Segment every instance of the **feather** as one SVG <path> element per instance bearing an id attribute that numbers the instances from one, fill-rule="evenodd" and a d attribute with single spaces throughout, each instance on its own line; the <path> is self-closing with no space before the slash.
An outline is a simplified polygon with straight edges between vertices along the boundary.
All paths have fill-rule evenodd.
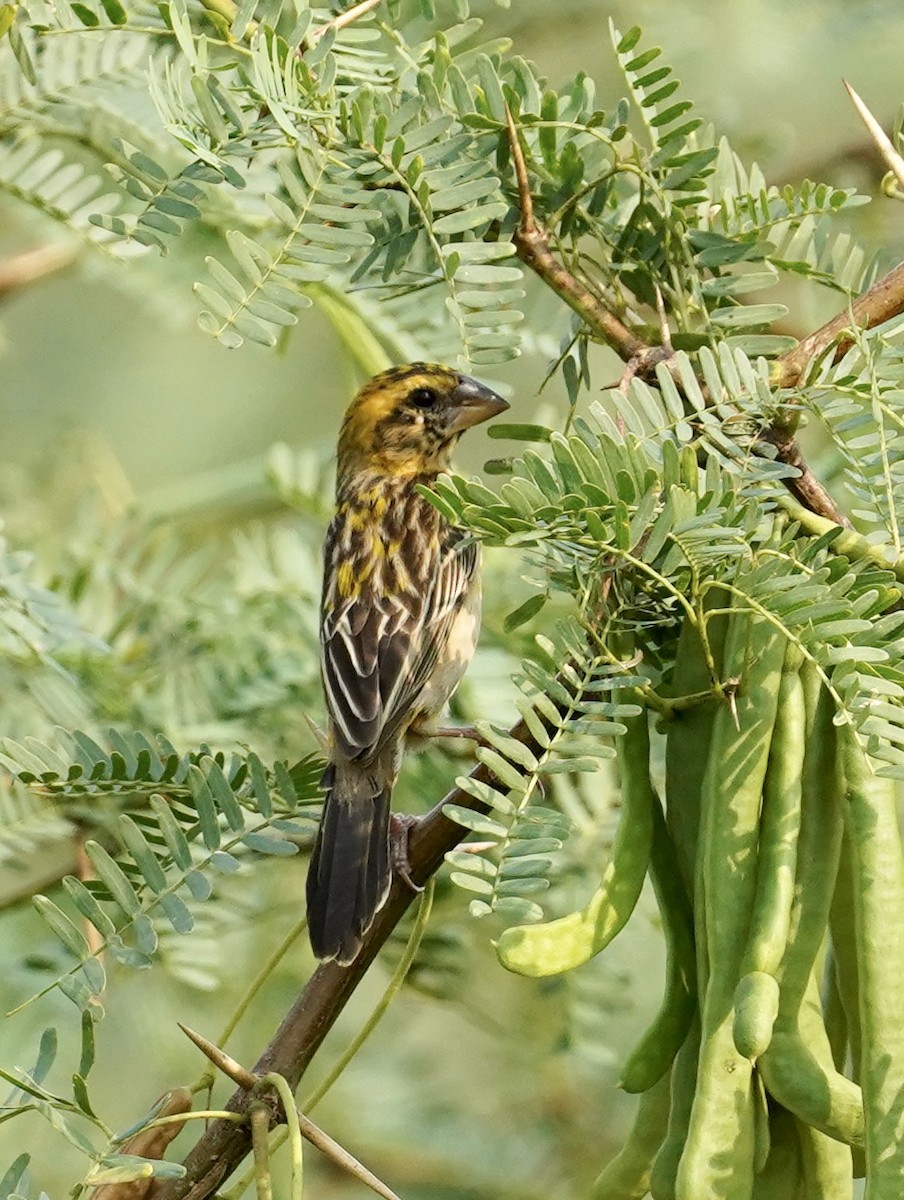
<path id="1" fill-rule="evenodd" d="M 476 544 L 462 540 L 461 532 L 446 528 L 438 553 L 424 554 L 415 537 L 401 539 L 400 561 L 380 576 L 372 575 L 360 593 L 343 600 L 335 595 L 335 579 L 327 582 L 321 631 L 323 679 L 327 705 L 343 756 L 365 762 L 374 757 L 417 712 L 417 700 L 441 652 L 455 618 L 475 580 L 478 554 Z M 417 494 L 408 500 L 412 527 L 422 537 L 425 527 L 437 528 L 436 511 Z M 408 590 L 395 589 L 385 574 L 405 575 L 411 585 Z M 329 542 L 342 540 L 341 513 Z"/>

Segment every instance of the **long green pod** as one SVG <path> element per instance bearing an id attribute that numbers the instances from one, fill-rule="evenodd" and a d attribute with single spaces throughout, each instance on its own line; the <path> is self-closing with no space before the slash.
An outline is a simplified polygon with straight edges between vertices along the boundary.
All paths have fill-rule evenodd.
<path id="1" fill-rule="evenodd" d="M 666 809 L 669 831 L 677 853 L 677 860 L 688 894 L 693 896 L 700 817 L 701 793 L 718 702 L 699 630 L 689 619 L 685 619 L 680 633 L 672 681 L 672 695 L 679 701 L 688 697 L 703 697 L 710 691 L 711 697 L 686 706 L 680 705 L 669 719 L 666 746 Z M 727 616 L 720 612 L 706 620 L 706 637 L 716 670 L 721 671 L 727 625 Z M 728 596 L 722 588 L 712 588 L 707 594 L 704 613 L 713 608 L 727 608 Z"/>
<path id="2" fill-rule="evenodd" d="M 904 1190 L 904 1022 L 901 1011 L 904 994 L 904 867 L 894 781 L 876 774 L 852 727 L 846 725 L 839 734 L 854 885 L 854 906 L 860 986 L 861 1074 L 866 1126 L 866 1200 L 900 1200 Z"/>
<path id="3" fill-rule="evenodd" d="M 836 737 L 833 703 L 810 664 L 802 672 L 807 714 L 807 743 L 803 774 L 795 892 L 787 945 L 779 968 L 780 1002 L 771 1043 L 757 1063 L 771 1095 L 801 1120 L 828 1135 L 853 1144 L 863 1141 L 862 1101 L 858 1087 L 835 1070 L 827 1035 L 822 1020 L 813 971 L 825 937 L 839 863 L 843 820 L 837 772 Z"/>
<path id="4" fill-rule="evenodd" d="M 812 972 L 792 1024 L 786 1012 L 780 1012 L 771 1045 L 758 1064 L 770 1095 L 806 1124 L 834 1139 L 853 1147 L 864 1145 L 864 1112 L 860 1087 L 834 1069 L 830 1045 L 823 1021 L 816 973 Z"/>
<path id="5" fill-rule="evenodd" d="M 846 1065 L 849 1036 L 849 1029 L 847 1015 L 838 985 L 837 972 L 837 959 L 831 946 L 826 956 L 823 979 L 823 995 L 822 1004 L 826 1031 L 828 1036 L 835 1068 L 840 1071 L 844 1071 Z"/>
<path id="6" fill-rule="evenodd" d="M 768 983 L 779 967 L 788 940 L 794 897 L 806 737 L 806 714 L 804 688 L 800 672 L 804 657 L 797 647 L 789 644 L 785 653 L 778 704 L 763 791 L 756 892 L 750 939 L 742 962 L 742 977 L 736 992 L 735 1042 L 741 1052 L 752 1058 L 766 1050 L 772 1022 L 777 1014 L 778 986 Z"/>
<path id="7" fill-rule="evenodd" d="M 633 1126 L 621 1149 L 603 1169 L 594 1184 L 591 1195 L 593 1200 L 641 1200 L 648 1194 L 650 1173 L 654 1157 L 666 1134 L 670 1103 L 669 1079 L 665 1075 L 642 1095 Z"/>
<path id="8" fill-rule="evenodd" d="M 798 647 L 788 644 L 783 665 L 777 713 L 764 785 L 753 936 L 743 963 L 748 970 L 774 974 L 781 962 L 790 929 L 800 827 L 802 790 L 807 732 L 807 716 L 804 685 L 801 673 L 804 657 Z"/>
<path id="9" fill-rule="evenodd" d="M 739 681 L 734 712 L 726 703 L 716 714 L 702 794 L 702 815 L 696 912 L 705 908 L 709 974 L 703 1004 L 701 1054 L 691 1119 L 676 1185 L 676 1200 L 737 1200 L 750 1195 L 754 1174 L 755 1110 L 750 1061 L 738 1053 L 733 1041 L 733 997 L 747 940 L 755 895 L 760 803 L 778 702 L 786 640 L 767 621 L 736 611 L 731 617 L 725 647 L 725 675 Z"/>
<path id="10" fill-rule="evenodd" d="M 654 1200 L 675 1200 L 676 1181 L 680 1159 L 685 1145 L 695 1091 L 701 1035 L 699 1019 L 694 1014 L 686 1040 L 677 1053 L 670 1075 L 670 1112 L 667 1132 L 653 1162 L 650 1180 L 650 1192 Z"/>
<path id="11" fill-rule="evenodd" d="M 751 1200 L 804 1200 L 801 1149 L 794 1117 L 781 1107 L 774 1107 L 769 1120 L 770 1147 L 764 1168 L 755 1178 Z M 835 1200 L 849 1200 L 848 1197 L 839 1196 Z"/>
<path id="12" fill-rule="evenodd" d="M 666 1073 L 687 1036 L 696 1007 L 695 956 L 692 913 L 683 882 L 675 867 L 675 851 L 659 803 L 653 804 L 653 833 L 650 872 L 657 897 L 667 949 L 666 982 L 662 1003 L 652 1023 L 624 1064 L 618 1085 L 630 1093 L 646 1092 Z"/>
<path id="13" fill-rule="evenodd" d="M 813 664 L 808 663 L 801 672 L 806 716 L 804 732 L 806 751 L 803 762 L 800 797 L 800 828 L 798 833 L 794 895 L 785 947 L 777 972 L 781 985 L 782 997 L 780 1017 L 788 1027 L 792 1024 L 809 986 L 814 966 L 825 937 L 838 868 L 843 824 L 841 800 L 836 771 L 836 738 L 833 702 Z"/>
<path id="14" fill-rule="evenodd" d="M 833 1138 L 853 1146 L 862 1146 L 864 1142 L 864 1114 L 860 1088 L 844 1076 L 827 1068 L 817 1057 L 806 1038 L 797 1033 L 786 1033 L 776 1030 L 768 1050 L 758 1063 L 770 1095 L 807 1124 Z"/>
<path id="15" fill-rule="evenodd" d="M 853 1194 L 853 1167 L 850 1147 L 798 1120 L 797 1129 L 801 1154 L 803 1200 L 845 1200 Z"/>
<path id="16" fill-rule="evenodd" d="M 846 1039 L 849 1050 L 852 1077 L 859 1082 L 861 1063 L 861 1037 L 859 1004 L 860 986 L 859 977 L 860 969 L 857 948 L 853 866 L 850 838 L 846 832 L 842 841 L 839 865 L 831 907 L 830 920 L 834 982 L 845 1017 Z"/>
<path id="17" fill-rule="evenodd" d="M 599 887 L 583 909 L 553 921 L 531 926 L 514 926 L 502 932 L 496 947 L 501 965 L 514 972 L 534 977 L 558 974 L 584 964 L 607 946 L 625 925 L 635 908 L 649 867 L 653 832 L 653 809 L 660 804 L 651 783 L 649 761 L 650 743 L 647 711 L 643 708 L 638 714 L 623 718 L 627 730 L 617 741 L 621 778 L 621 811 L 615 841 Z M 620 698 L 625 704 L 635 701 L 633 692 L 625 691 Z"/>

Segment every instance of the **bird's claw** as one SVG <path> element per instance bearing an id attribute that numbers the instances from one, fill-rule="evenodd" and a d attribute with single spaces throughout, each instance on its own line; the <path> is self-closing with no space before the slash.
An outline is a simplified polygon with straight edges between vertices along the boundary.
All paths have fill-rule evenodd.
<path id="1" fill-rule="evenodd" d="M 423 886 L 416 884 L 412 877 L 409 856 L 409 841 L 410 831 L 420 820 L 413 815 L 393 813 L 390 818 L 390 859 L 393 873 L 403 880 L 414 893 L 419 894 L 424 891 Z"/>

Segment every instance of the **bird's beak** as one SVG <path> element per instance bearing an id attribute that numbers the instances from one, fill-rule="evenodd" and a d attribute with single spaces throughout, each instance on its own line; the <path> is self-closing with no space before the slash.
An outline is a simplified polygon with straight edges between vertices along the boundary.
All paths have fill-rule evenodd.
<path id="1" fill-rule="evenodd" d="M 451 404 L 447 428 L 449 434 L 456 434 L 498 415 L 509 408 L 509 404 L 493 391 L 472 378 L 462 375 L 450 396 Z"/>

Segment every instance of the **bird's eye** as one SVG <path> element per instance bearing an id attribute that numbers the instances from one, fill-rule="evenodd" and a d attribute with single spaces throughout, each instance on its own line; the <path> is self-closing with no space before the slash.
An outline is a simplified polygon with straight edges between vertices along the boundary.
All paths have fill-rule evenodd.
<path id="1" fill-rule="evenodd" d="M 418 387 L 411 393 L 409 398 L 411 403 L 418 409 L 426 410 L 434 407 L 438 399 L 437 393 L 433 389 L 425 387 Z"/>

